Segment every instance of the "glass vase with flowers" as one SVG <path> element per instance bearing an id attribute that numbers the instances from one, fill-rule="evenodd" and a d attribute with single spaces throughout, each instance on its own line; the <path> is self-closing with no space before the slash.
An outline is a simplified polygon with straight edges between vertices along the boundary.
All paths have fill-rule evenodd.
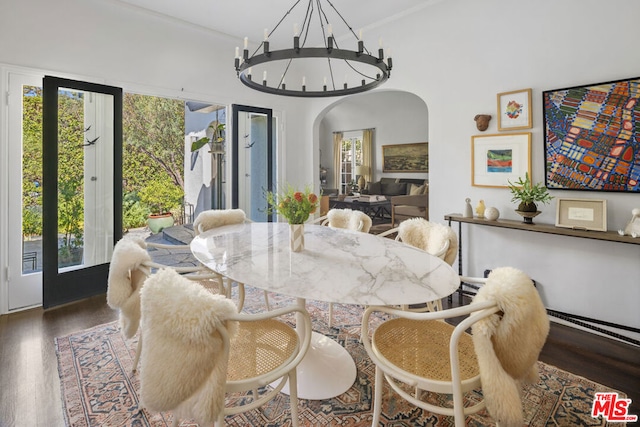
<path id="1" fill-rule="evenodd" d="M 290 226 L 290 246 L 292 251 L 297 252 L 301 251 L 304 247 L 304 224 L 308 219 L 310 215 L 316 212 L 319 202 L 318 196 L 307 186 L 304 191 L 297 190 L 289 184 L 284 191 L 278 194 L 271 192 L 267 192 L 267 199 L 270 214 L 274 212 L 286 218 Z"/>

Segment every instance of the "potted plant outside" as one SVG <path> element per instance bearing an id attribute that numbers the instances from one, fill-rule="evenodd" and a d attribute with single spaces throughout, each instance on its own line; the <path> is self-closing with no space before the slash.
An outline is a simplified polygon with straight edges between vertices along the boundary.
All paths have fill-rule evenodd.
<path id="1" fill-rule="evenodd" d="M 512 197 L 511 202 L 519 202 L 516 212 L 524 217 L 524 222 L 529 224 L 533 223 L 531 219 L 539 214 L 537 203 L 548 204 L 553 198 L 549 193 L 547 189 L 542 182 L 534 184 L 531 181 L 528 173 L 525 173 L 524 181 L 521 176 L 515 183 L 508 181 Z"/>
<path id="2" fill-rule="evenodd" d="M 174 222 L 173 215 L 171 211 L 179 207 L 183 197 L 183 194 L 181 189 L 172 184 L 158 181 L 151 181 L 149 184 L 140 190 L 139 195 L 141 202 L 148 206 L 150 212 L 147 223 L 151 231 L 155 234 L 168 227 L 173 226 Z"/>

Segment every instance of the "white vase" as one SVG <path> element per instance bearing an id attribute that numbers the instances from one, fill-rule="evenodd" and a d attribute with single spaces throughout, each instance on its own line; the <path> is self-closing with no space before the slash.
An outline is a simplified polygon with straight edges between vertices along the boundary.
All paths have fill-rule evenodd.
<path id="1" fill-rule="evenodd" d="M 490 207 L 486 209 L 484 214 L 486 219 L 490 221 L 494 221 L 498 219 L 500 215 L 500 213 L 498 209 L 494 207 Z"/>
<path id="2" fill-rule="evenodd" d="M 304 224 L 289 224 L 290 230 L 290 248 L 292 252 L 301 252 L 304 248 Z"/>

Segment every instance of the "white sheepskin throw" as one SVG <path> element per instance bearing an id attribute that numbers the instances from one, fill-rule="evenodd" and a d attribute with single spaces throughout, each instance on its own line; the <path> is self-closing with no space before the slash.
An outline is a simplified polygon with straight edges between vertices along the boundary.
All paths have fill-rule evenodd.
<path id="1" fill-rule="evenodd" d="M 453 265 L 457 255 L 458 245 L 458 241 L 456 233 L 448 226 L 441 224 L 427 221 L 423 218 L 410 218 L 400 223 L 398 231 L 401 240 L 406 243 L 421 249 L 431 254 L 438 255 L 448 240 L 449 245 L 444 255 L 439 255 L 446 263 Z"/>
<path id="2" fill-rule="evenodd" d="M 109 269 L 107 296 L 107 303 L 113 309 L 119 310 L 119 321 L 122 332 L 128 338 L 132 338 L 137 331 L 140 321 L 140 290 L 147 276 L 139 268 L 143 262 L 152 261 L 146 249 L 146 243 L 140 238 L 125 237 L 116 243 L 112 256 Z"/>
<path id="3" fill-rule="evenodd" d="M 520 394 L 523 383 L 532 383 L 538 381 L 537 360 L 549 332 L 549 320 L 544 306 L 530 278 L 523 272 L 511 267 L 493 269 L 486 282 L 480 289 L 472 302 L 496 301 L 502 313 L 495 314 L 476 323 L 473 327 L 473 341 L 480 369 L 483 394 L 486 400 L 487 409 L 501 427 L 522 427 L 523 423 L 522 407 Z"/>
<path id="4" fill-rule="evenodd" d="M 225 210 L 209 210 L 201 212 L 196 218 L 193 224 L 194 231 L 196 235 L 211 229 L 227 225 L 234 224 L 243 223 L 246 218 L 245 212 L 240 209 L 229 209 Z"/>
<path id="5" fill-rule="evenodd" d="M 329 222 L 329 226 L 333 228 L 339 228 L 360 231 L 368 233 L 372 225 L 372 220 L 368 215 L 361 211 L 348 209 L 331 209 L 327 214 L 327 218 Z"/>
<path id="6" fill-rule="evenodd" d="M 141 293 L 141 308 L 142 312 L 141 335 L 144 342 L 141 353 L 140 388 L 141 401 L 145 408 L 159 412 L 173 409 L 178 417 L 193 417 L 201 424 L 213 423 L 224 408 L 225 388 L 228 360 L 223 349 L 223 341 L 218 328 L 225 325 L 231 337 L 237 331 L 237 322 L 226 320 L 238 311 L 233 301 L 221 295 L 212 294 L 199 285 L 181 276 L 172 269 L 162 269 L 147 279 Z"/>

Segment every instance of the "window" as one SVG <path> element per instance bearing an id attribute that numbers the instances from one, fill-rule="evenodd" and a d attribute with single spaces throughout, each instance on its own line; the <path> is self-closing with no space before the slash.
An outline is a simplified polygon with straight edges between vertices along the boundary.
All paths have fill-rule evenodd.
<path id="1" fill-rule="evenodd" d="M 356 175 L 355 174 L 356 166 L 361 165 L 363 158 L 363 148 L 362 144 L 363 136 L 363 131 L 344 132 L 341 147 L 340 172 L 340 194 L 349 194 L 351 188 L 350 184 L 355 184 Z"/>

